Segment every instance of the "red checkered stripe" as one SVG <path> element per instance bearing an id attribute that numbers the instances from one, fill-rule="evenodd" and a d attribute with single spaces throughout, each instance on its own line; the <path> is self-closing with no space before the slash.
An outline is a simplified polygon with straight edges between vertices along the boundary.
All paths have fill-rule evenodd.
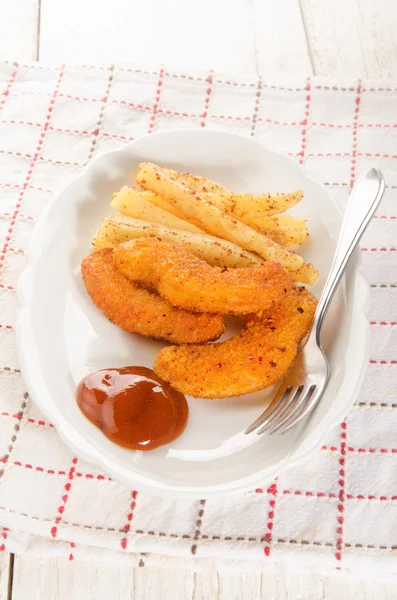
<path id="1" fill-rule="evenodd" d="M 34 219 L 23 211 L 26 194 L 42 193 L 51 195 L 54 190 L 35 185 L 35 174 L 43 165 L 50 163 L 60 168 L 84 166 L 97 151 L 99 141 L 108 139 L 124 143 L 136 137 L 134 121 L 126 129 L 124 135 L 107 128 L 107 107 L 126 107 L 134 115 L 147 119 L 147 134 L 165 127 L 160 119 L 178 120 L 201 127 L 224 123 L 225 130 L 231 125 L 248 124 L 247 134 L 259 136 L 258 126 L 297 130 L 300 135 L 300 149 L 294 152 L 284 149 L 302 164 L 321 158 L 329 161 L 350 159 L 350 178 L 345 181 L 326 181 L 329 187 L 351 188 L 357 174 L 357 160 L 368 158 L 394 160 L 397 155 L 389 152 L 370 152 L 360 149 L 360 133 L 364 131 L 392 131 L 397 127 L 397 123 L 360 122 L 360 111 L 363 94 L 395 94 L 397 90 L 393 87 L 366 86 L 359 82 L 353 87 L 318 85 L 312 77 L 295 87 L 272 86 L 260 79 L 256 82 L 240 82 L 222 78 L 212 72 L 202 77 L 173 73 L 162 67 L 157 71 L 109 68 L 102 70 L 107 89 L 102 97 L 90 97 L 88 84 L 84 94 L 70 94 L 65 87 L 67 80 L 64 69 L 53 69 L 53 93 L 38 93 L 27 90 L 13 93 L 13 87 L 18 78 L 18 69 L 28 70 L 15 64 L 0 100 L 0 125 L 38 131 L 37 147 L 33 153 L 3 149 L 3 154 L 26 161 L 27 167 L 25 178 L 19 181 L 0 181 L 0 188 L 14 190 L 19 194 L 13 212 L 4 212 L 0 216 L 9 222 L 9 229 L 2 250 L 2 265 L 12 260 L 12 239 L 21 221 Z M 139 530 L 139 519 L 136 515 L 140 497 L 136 490 L 131 491 L 125 514 L 125 525 L 120 528 L 120 549 L 129 550 L 130 535 L 138 533 L 162 537 L 191 539 L 191 555 L 200 556 L 200 544 L 203 539 L 262 542 L 264 557 L 270 557 L 272 548 L 282 544 L 322 545 L 312 540 L 280 538 L 277 534 L 277 499 L 289 495 L 335 501 L 335 542 L 322 544 L 334 552 L 336 568 L 342 567 L 345 547 L 352 547 L 344 541 L 346 502 L 370 501 L 382 503 L 397 501 L 396 495 L 356 494 L 346 493 L 346 475 L 349 455 L 362 454 L 391 455 L 397 453 L 397 448 L 356 447 L 349 445 L 349 429 L 344 421 L 340 431 L 340 442 L 338 446 L 323 446 L 323 452 L 338 456 L 338 490 L 327 492 L 313 490 L 280 488 L 277 480 L 267 488 L 257 490 L 267 504 L 267 522 L 257 536 L 209 535 L 205 532 L 205 500 L 198 501 L 194 533 L 181 535 L 167 531 Z M 19 469 L 18 473 L 34 471 L 43 476 L 60 478 L 64 481 L 62 494 L 59 499 L 57 512 L 49 522 L 49 535 L 56 539 L 63 526 L 72 532 L 74 528 L 85 527 L 84 523 L 73 523 L 65 517 L 75 481 L 82 479 L 95 481 L 99 487 L 111 479 L 104 475 L 80 471 L 76 457 L 63 469 L 52 469 L 28 461 L 13 460 L 13 449 L 17 436 L 28 436 L 28 426 L 49 430 L 53 427 L 44 419 L 37 419 L 26 416 L 28 399 L 25 395 L 18 412 L 2 411 L 0 417 L 13 420 L 16 428 L 9 445 L 8 453 L 0 459 L 5 469 Z M 86 160 L 76 163 L 42 156 L 42 148 L 47 132 L 92 139 Z M 338 123 L 312 119 L 312 107 L 316 105 L 315 93 L 319 91 L 330 94 L 354 94 L 350 122 Z M 93 127 L 64 127 L 52 124 L 52 116 L 57 110 L 58 102 L 67 100 L 83 104 L 91 103 L 100 107 L 97 124 Z M 121 99 L 112 97 L 112 86 L 119 73 L 144 74 L 153 78 L 153 102 L 137 102 L 131 97 Z M 286 95 L 301 93 L 303 110 L 300 119 L 287 121 L 267 116 L 263 109 L 266 102 L 265 95 L 270 89 Z M 202 108 L 196 112 L 186 111 L 182 106 L 171 108 L 163 105 L 164 92 L 174 81 L 183 82 L 202 90 Z M 212 102 L 220 87 L 232 94 L 234 90 L 253 90 L 253 109 L 251 115 L 213 111 Z M 311 150 L 311 136 L 314 129 L 333 130 L 345 130 L 351 134 L 351 151 L 317 152 Z M 2 117 L 7 104 L 24 95 L 33 100 L 48 98 L 48 109 L 43 121 L 25 119 L 23 113 L 16 118 Z M 393 246 L 384 247 L 381 243 L 375 247 L 362 247 L 364 253 L 393 253 L 397 249 Z M 371 320 L 371 326 L 385 329 L 395 327 L 396 322 L 385 315 L 384 320 Z M 396 365 L 397 358 L 371 357 L 370 365 Z M 17 368 L 3 366 L 0 370 L 1 377 L 20 376 Z M 3 279 L 0 284 L 0 292 L 14 294 L 15 284 Z M 383 410 L 390 410 L 388 403 L 358 403 L 357 410 L 371 406 Z M 372 287 L 380 287 L 387 293 L 397 286 L 392 282 L 374 282 Z M 0 333 L 13 335 L 14 323 L 2 323 Z M 392 222 L 397 218 L 396 214 L 379 214 L 374 218 Z M 68 540 L 72 560 L 75 541 Z M 8 530 L 3 528 L 3 550 Z M 396 189 L 397 185 L 389 184 L 388 191 Z"/>

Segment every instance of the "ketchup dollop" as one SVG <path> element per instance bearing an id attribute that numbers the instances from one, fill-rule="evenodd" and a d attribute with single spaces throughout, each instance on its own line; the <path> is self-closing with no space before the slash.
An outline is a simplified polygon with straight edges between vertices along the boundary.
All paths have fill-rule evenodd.
<path id="1" fill-rule="evenodd" d="M 182 434 L 187 423 L 188 415 L 188 406 L 185 397 L 160 378 L 150 369 L 143 367 L 125 367 L 99 370 L 88 375 L 79 383 L 77 390 L 77 404 L 88 419 L 103 431 L 105 436 L 118 445 L 135 450 L 148 451 L 173 441 Z"/>

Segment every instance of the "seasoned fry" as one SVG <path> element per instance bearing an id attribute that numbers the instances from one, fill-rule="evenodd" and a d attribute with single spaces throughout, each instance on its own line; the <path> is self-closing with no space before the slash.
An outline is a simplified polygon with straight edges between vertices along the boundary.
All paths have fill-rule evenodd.
<path id="1" fill-rule="evenodd" d="M 304 265 L 295 271 L 289 271 L 291 278 L 295 282 L 303 283 L 309 285 L 313 285 L 319 277 L 319 271 L 310 263 L 305 263 Z"/>
<path id="2" fill-rule="evenodd" d="M 156 239 L 152 237 L 132 241 L 119 245 L 113 252 L 113 261 L 118 270 L 130 280 L 155 290 L 173 305 L 188 310 L 196 312 L 232 314 L 247 314 L 269 309 L 272 304 L 280 302 L 292 287 L 292 281 L 287 270 L 278 264 L 269 262 L 250 268 L 236 268 L 230 269 L 210 266 L 206 261 L 199 259 L 180 245 Z"/>
<path id="3" fill-rule="evenodd" d="M 250 225 L 252 225 L 244 220 L 245 215 L 250 219 L 254 219 L 253 223 L 254 225 L 257 216 L 260 220 L 264 215 L 269 216 L 283 212 L 300 202 L 303 197 L 303 190 L 298 190 L 291 193 L 283 193 L 273 194 L 267 193 L 257 194 L 232 192 L 220 185 L 204 177 L 197 176 L 187 173 L 180 173 L 174 170 L 162 168 L 163 172 L 172 179 L 176 181 L 184 186 L 192 189 L 223 210 L 233 213 L 235 217 Z"/>
<path id="4" fill-rule="evenodd" d="M 203 233 L 200 229 L 188 222 L 182 220 L 163 209 L 147 201 L 139 191 L 132 189 L 125 185 L 118 193 L 113 194 L 113 198 L 110 204 L 115 210 L 119 210 L 124 215 L 145 221 L 196 233 Z"/>
<path id="5" fill-rule="evenodd" d="M 149 191 L 135 190 L 136 192 L 140 194 L 143 199 L 147 202 L 173 215 L 184 222 L 189 223 L 183 217 L 180 212 L 173 204 L 163 197 L 153 192 Z"/>
<path id="6" fill-rule="evenodd" d="M 172 203 L 158 194 L 148 191 L 132 190 L 125 186 L 120 193 L 114 196 L 111 206 L 119 210 L 125 215 L 153 222 L 160 222 L 159 218 L 154 214 L 152 219 L 150 213 L 146 208 L 152 205 L 164 213 L 164 218 L 160 218 L 162 224 L 196 232 L 202 231 L 190 223 L 185 220 L 180 219 L 180 211 L 176 210 Z M 300 220 L 289 216 L 281 215 L 269 216 L 263 214 L 261 218 L 254 219 L 250 222 L 239 219 L 243 222 L 259 232 L 267 236 L 279 244 L 288 248 L 294 245 L 303 243 L 307 237 L 308 234 L 305 220 Z M 175 220 L 175 225 L 172 224 L 170 219 L 166 222 L 166 216 L 172 214 Z M 212 194 L 202 194 L 204 199 L 210 199 Z M 232 216 L 236 216 L 233 211 L 225 210 Z M 124 190 L 129 190 L 128 196 Z M 140 208 L 145 206 L 145 211 Z"/>
<path id="7" fill-rule="evenodd" d="M 230 193 L 227 189 L 221 185 L 214 182 L 206 178 L 201 176 L 197 176 L 189 173 L 182 173 L 171 169 L 163 168 L 163 171 L 169 176 L 180 183 L 195 190 L 196 192 L 205 194 L 213 192 L 219 192 Z"/>
<path id="8" fill-rule="evenodd" d="M 264 216 L 256 223 L 244 221 L 242 218 L 243 222 L 260 232 L 265 234 L 279 244 L 287 248 L 301 244 L 307 239 L 308 233 L 305 220 L 300 219 L 296 219 L 292 217 L 283 215 L 277 215 L 273 216 Z"/>
<path id="9" fill-rule="evenodd" d="M 249 251 L 255 252 L 267 260 L 277 262 L 291 270 L 295 270 L 304 264 L 303 258 L 290 252 L 269 238 L 227 214 L 212 203 L 206 200 L 196 192 L 172 179 L 159 167 L 150 163 L 140 163 L 136 175 L 137 182 L 145 189 L 155 192 L 165 198 L 177 208 L 180 216 L 211 234 L 219 236 L 239 245 Z"/>
<path id="10" fill-rule="evenodd" d="M 228 192 L 213 192 L 206 195 L 206 199 L 213 204 L 233 215 L 244 222 L 254 223 L 259 221 L 264 215 L 271 216 L 285 211 L 300 202 L 303 197 L 303 191 L 299 190 L 294 192 L 286 194 L 247 194 Z"/>
<path id="11" fill-rule="evenodd" d="M 137 238 L 147 236 L 155 237 L 161 240 L 170 241 L 181 244 L 196 256 L 214 266 L 227 267 L 247 267 L 265 262 L 257 255 L 246 251 L 235 244 L 206 234 L 195 234 L 122 216 L 117 214 L 103 220 L 92 241 L 93 248 L 97 249 L 106 247 L 113 248 L 119 244 Z"/>
<path id="12" fill-rule="evenodd" d="M 170 241 L 181 244 L 196 256 L 207 261 L 210 265 L 230 268 L 235 267 L 247 267 L 264 263 L 264 260 L 254 253 L 249 252 L 226 240 L 205 234 L 196 234 L 143 221 L 116 214 L 103 220 L 92 241 L 92 248 L 97 249 L 108 247 L 113 248 L 121 243 L 144 236 L 154 236 L 161 240 Z M 305 264 L 297 270 L 289 270 L 292 279 L 296 282 L 313 285 L 318 278 L 319 272 L 310 264 Z"/>

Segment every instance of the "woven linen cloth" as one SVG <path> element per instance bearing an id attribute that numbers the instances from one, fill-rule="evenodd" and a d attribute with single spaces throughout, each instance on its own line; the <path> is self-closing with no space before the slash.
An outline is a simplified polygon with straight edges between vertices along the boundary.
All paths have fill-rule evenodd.
<path id="1" fill-rule="evenodd" d="M 336 569 L 389 576 L 397 575 L 397 245 L 397 84 L 356 80 L 334 81 L 316 77 L 275 83 L 253 77 L 179 71 L 165 68 L 65 66 L 48 68 L 38 65 L 0 64 L 0 188 L 1 192 L 0 247 L 0 530 L 2 550 L 128 561 L 131 565 L 175 564 L 199 568 L 265 569 L 273 563 L 291 564 L 324 572 Z M 128 489 L 73 455 L 58 438 L 56 431 L 30 400 L 18 368 L 15 328 L 18 309 L 15 289 L 34 222 L 42 210 L 98 154 L 121 147 L 138 136 L 160 130 L 209 127 L 255 137 L 267 147 L 293 156 L 311 175 L 326 186 L 343 210 L 356 176 L 371 165 L 381 168 L 387 183 L 386 195 L 363 241 L 364 274 L 371 286 L 371 359 L 358 401 L 343 423 L 328 434 L 309 461 L 249 493 L 205 501 L 159 498 Z"/>

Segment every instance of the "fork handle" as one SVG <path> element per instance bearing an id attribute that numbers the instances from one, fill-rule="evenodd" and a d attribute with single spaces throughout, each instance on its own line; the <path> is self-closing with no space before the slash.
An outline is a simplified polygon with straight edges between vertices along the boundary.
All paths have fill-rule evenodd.
<path id="1" fill-rule="evenodd" d="M 384 179 L 380 171 L 375 168 L 371 168 L 358 179 L 351 192 L 344 217 L 332 265 L 317 307 L 312 330 L 315 334 L 317 342 L 320 346 L 320 333 L 325 315 L 338 285 L 354 250 L 361 238 L 380 202 L 384 193 L 385 187 Z"/>

